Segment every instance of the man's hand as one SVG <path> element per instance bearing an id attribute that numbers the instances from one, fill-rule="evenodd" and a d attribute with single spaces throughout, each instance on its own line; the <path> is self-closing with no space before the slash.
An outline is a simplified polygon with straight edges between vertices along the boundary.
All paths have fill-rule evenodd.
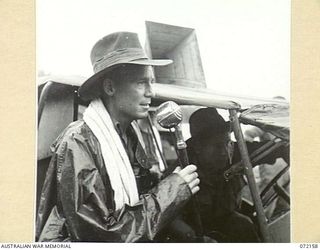
<path id="1" fill-rule="evenodd" d="M 185 181 L 188 185 L 192 193 L 193 194 L 194 194 L 199 191 L 200 188 L 199 187 L 200 180 L 199 180 L 197 172 L 196 173 L 197 167 L 194 165 L 189 165 L 182 169 L 180 168 L 182 167 L 178 167 L 172 172 L 179 174 Z"/>

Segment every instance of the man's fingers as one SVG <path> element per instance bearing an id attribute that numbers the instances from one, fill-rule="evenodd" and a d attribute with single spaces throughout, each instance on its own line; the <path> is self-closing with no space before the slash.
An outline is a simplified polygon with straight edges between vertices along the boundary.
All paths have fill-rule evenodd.
<path id="1" fill-rule="evenodd" d="M 188 183 L 192 182 L 194 180 L 198 177 L 198 173 L 196 172 L 194 172 L 185 176 L 184 177 L 185 181 Z"/>
<path id="2" fill-rule="evenodd" d="M 199 185 L 200 181 L 200 180 L 201 179 L 197 178 L 196 179 L 192 181 L 188 184 L 190 188 L 191 189 L 192 189 Z"/>
<path id="3" fill-rule="evenodd" d="M 181 167 L 179 166 L 177 167 L 176 167 L 174 171 L 173 172 L 173 173 L 177 173 L 181 171 Z"/>
<path id="4" fill-rule="evenodd" d="M 198 173 L 196 172 L 194 172 L 193 175 L 197 178 L 198 177 Z"/>
<path id="5" fill-rule="evenodd" d="M 180 175 L 185 181 L 188 185 L 192 193 L 193 194 L 194 194 L 199 191 L 200 188 L 199 187 L 200 179 L 198 178 L 198 174 L 199 173 L 195 172 L 197 168 L 195 165 L 189 165 L 182 169 L 182 171 L 180 167 L 177 167 L 174 171 L 174 173 L 176 173 Z"/>
<path id="6" fill-rule="evenodd" d="M 193 194 L 197 193 L 200 189 L 199 186 L 197 186 L 191 189 L 192 194 Z"/>
<path id="7" fill-rule="evenodd" d="M 192 173 L 196 171 L 197 169 L 198 168 L 194 165 L 189 165 L 187 166 L 179 172 L 181 173 L 179 174 L 183 175 L 187 175 Z"/>

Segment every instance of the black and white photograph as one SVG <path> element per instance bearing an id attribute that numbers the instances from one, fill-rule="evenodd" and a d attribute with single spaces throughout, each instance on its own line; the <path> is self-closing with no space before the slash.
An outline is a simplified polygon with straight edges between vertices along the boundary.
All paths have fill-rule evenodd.
<path id="1" fill-rule="evenodd" d="M 291 0 L 277 0 L 165 0 L 159 1 L 135 0 L 36 0 L 37 124 L 34 242 L 193 243 L 291 243 L 290 175 L 290 56 Z"/>

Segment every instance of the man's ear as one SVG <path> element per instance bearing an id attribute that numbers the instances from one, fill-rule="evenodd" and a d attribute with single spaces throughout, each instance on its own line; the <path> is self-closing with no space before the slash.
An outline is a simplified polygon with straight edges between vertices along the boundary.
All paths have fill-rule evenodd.
<path id="1" fill-rule="evenodd" d="M 102 87 L 104 92 L 109 96 L 113 96 L 115 92 L 114 83 L 111 79 L 106 78 L 106 79 L 103 80 Z"/>

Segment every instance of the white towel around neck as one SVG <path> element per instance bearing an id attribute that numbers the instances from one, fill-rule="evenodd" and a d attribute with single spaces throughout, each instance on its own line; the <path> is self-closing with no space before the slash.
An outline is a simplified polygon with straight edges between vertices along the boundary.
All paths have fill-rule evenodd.
<path id="1" fill-rule="evenodd" d="M 116 208 L 116 210 L 120 209 L 126 204 L 133 206 L 139 201 L 139 197 L 135 177 L 128 156 L 119 136 L 115 129 L 114 125 L 109 114 L 106 109 L 101 99 L 94 99 L 90 104 L 83 114 L 83 119 L 92 131 L 99 141 L 106 169 L 110 180 L 111 186 L 114 192 L 114 197 Z"/>

